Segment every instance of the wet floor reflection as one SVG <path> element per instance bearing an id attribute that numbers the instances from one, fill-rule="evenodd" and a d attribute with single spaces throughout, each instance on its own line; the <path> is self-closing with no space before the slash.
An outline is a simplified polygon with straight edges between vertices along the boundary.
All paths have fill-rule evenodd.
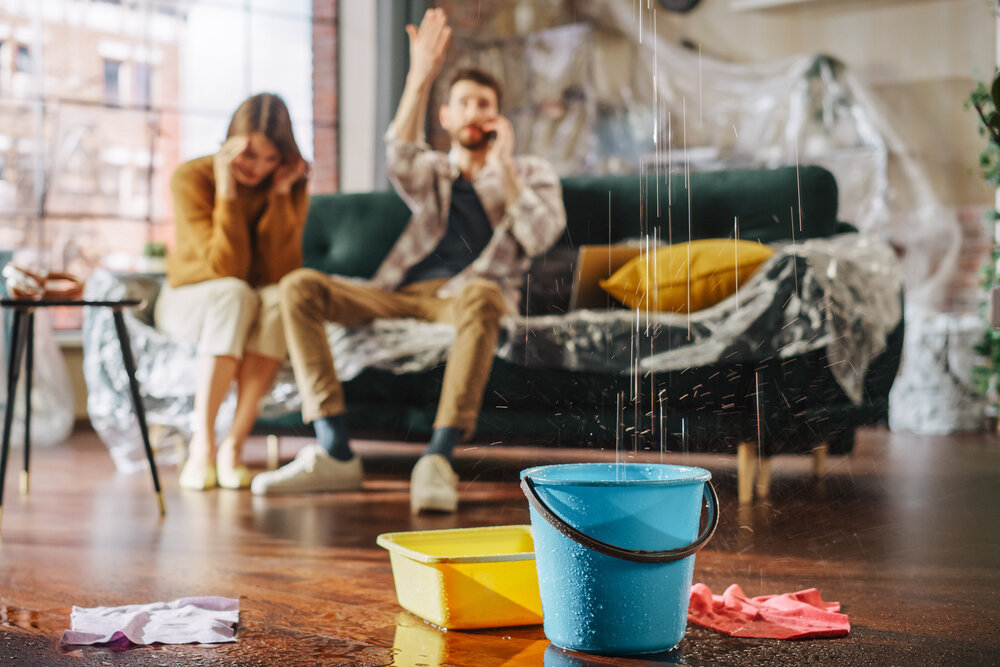
<path id="1" fill-rule="evenodd" d="M 489 647 L 490 664 L 505 665 L 542 665 L 545 652 L 549 642 L 545 639 L 540 626 L 526 626 L 522 628 L 502 629 L 478 632 L 445 631 L 404 611 L 397 615 L 393 648 L 394 656 L 393 667 L 438 667 L 457 664 L 476 664 L 475 644 Z"/>
<path id="2" fill-rule="evenodd" d="M 445 665 L 477 665 L 476 644 L 486 650 L 478 654 L 480 660 L 487 654 L 491 665 L 534 667 L 585 667 L 609 665 L 630 666 L 687 665 L 682 648 L 662 653 L 637 656 L 605 656 L 561 649 L 546 639 L 541 626 L 536 626 L 468 632 L 443 630 L 408 613 L 402 612 L 397 615 L 393 649 L 393 667 L 441 667 Z"/>
<path id="3" fill-rule="evenodd" d="M 27 499 L 9 493 L 0 550 L 4 610 L 0 608 L 1 664 L 25 664 L 88 664 L 317 665 L 568 665 L 925 664 L 930 654 L 941 664 L 994 664 L 997 653 L 998 591 L 996 568 L 1000 537 L 996 500 L 999 449 L 995 437 L 920 438 L 875 431 L 861 437 L 852 456 L 831 458 L 824 485 L 815 484 L 807 457 L 775 457 L 770 500 L 739 507 L 735 463 L 725 456 L 667 455 L 667 461 L 711 469 L 720 495 L 721 528 L 706 549 L 698 553 L 693 578 L 719 591 L 736 582 L 750 595 L 777 594 L 816 585 L 827 599 L 840 600 L 852 621 L 851 635 L 839 639 L 789 642 L 734 638 L 692 625 L 675 653 L 624 659 L 569 652 L 551 646 L 541 626 L 444 632 L 406 613 L 397 605 L 388 553 L 374 543 L 378 533 L 527 523 L 527 503 L 515 482 L 518 470 L 531 465 L 613 459 L 615 453 L 495 448 L 458 461 L 463 502 L 455 515 L 410 516 L 408 503 L 410 457 L 385 470 L 375 454 L 363 492 L 259 499 L 244 491 L 184 492 L 176 488 L 176 470 L 164 468 L 168 515 L 159 520 L 147 477 L 115 475 L 99 442 L 72 445 L 59 452 L 38 451 L 38 476 Z M 241 624 L 237 644 L 211 648 L 191 646 L 137 649 L 115 656 L 106 648 L 57 648 L 56 637 L 69 626 L 71 605 L 94 606 L 166 600 L 197 593 L 228 595 L 241 598 Z"/>
<path id="4" fill-rule="evenodd" d="M 365 548 L 373 546 L 373 533 L 407 530 L 429 530 L 455 528 L 463 524 L 464 517 L 459 514 L 440 514 L 410 515 L 408 489 L 380 488 L 367 483 L 364 491 L 351 493 L 288 497 L 250 497 L 251 514 L 234 517 L 248 530 L 306 547 L 324 547 L 328 546 Z"/>
<path id="5" fill-rule="evenodd" d="M 542 664 L 546 667 L 587 667 L 609 665 L 616 665 L 626 667 L 632 666 L 636 667 L 662 665 L 687 665 L 683 653 L 680 649 L 662 653 L 626 657 L 612 656 L 602 656 L 565 650 L 549 643 L 545 650 Z"/>
<path id="6" fill-rule="evenodd" d="M 0 606 L 0 627 L 12 627 L 30 630 L 32 629 L 36 630 L 40 628 L 38 612 L 31 610 L 5 606 Z"/>

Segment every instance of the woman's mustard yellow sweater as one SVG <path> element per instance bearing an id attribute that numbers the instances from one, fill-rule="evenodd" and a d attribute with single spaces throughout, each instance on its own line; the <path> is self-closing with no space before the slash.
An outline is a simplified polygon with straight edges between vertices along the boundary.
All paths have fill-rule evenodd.
<path id="1" fill-rule="evenodd" d="M 204 156 L 178 166 L 170 182 L 174 202 L 176 243 L 167 260 L 167 277 L 172 288 L 223 277 L 239 278 L 256 287 L 275 283 L 302 264 L 302 234 L 308 209 L 308 192 L 304 181 L 295 184 L 288 194 L 271 193 L 268 180 L 264 185 L 251 188 L 237 184 L 237 196 L 230 200 L 216 200 L 213 156 Z"/>

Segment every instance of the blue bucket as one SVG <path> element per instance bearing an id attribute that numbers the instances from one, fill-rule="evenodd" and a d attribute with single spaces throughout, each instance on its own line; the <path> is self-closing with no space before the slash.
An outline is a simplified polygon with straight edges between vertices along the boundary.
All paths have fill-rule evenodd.
<path id="1" fill-rule="evenodd" d="M 615 655 L 650 653 L 670 650 L 680 642 L 685 633 L 695 554 L 710 540 L 718 524 L 718 501 L 708 470 L 684 466 L 632 463 L 588 463 L 537 467 L 521 471 L 521 486 L 529 502 L 545 634 L 554 645 L 572 650 Z M 708 518 L 699 534 L 702 499 L 708 504 Z"/>

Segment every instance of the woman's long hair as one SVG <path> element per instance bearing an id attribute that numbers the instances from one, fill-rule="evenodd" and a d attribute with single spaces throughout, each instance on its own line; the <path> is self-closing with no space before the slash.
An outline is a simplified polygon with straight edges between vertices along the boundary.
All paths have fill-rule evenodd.
<path id="1" fill-rule="evenodd" d="M 234 136 L 246 136 L 253 132 L 262 133 L 276 148 L 282 157 L 283 163 L 288 164 L 296 163 L 303 158 L 294 137 L 290 115 L 286 105 L 280 96 L 270 93 L 259 93 L 248 98 L 235 110 L 225 138 L 229 139 Z"/>

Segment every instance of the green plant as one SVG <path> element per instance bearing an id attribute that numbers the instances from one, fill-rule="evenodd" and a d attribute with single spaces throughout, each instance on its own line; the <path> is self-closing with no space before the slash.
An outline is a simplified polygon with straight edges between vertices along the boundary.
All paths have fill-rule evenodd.
<path id="1" fill-rule="evenodd" d="M 978 167 L 984 180 L 995 189 L 1000 189 L 1000 72 L 994 78 L 989 90 L 981 81 L 971 93 L 965 107 L 975 108 L 980 120 L 979 134 L 990 138 L 980 154 Z M 990 398 L 996 406 L 998 389 L 1000 382 L 1000 330 L 995 329 L 990 322 L 988 302 L 984 302 L 979 309 L 986 324 L 983 337 L 974 350 L 982 356 L 982 361 L 973 371 L 973 382 L 977 391 Z M 1000 290 L 1000 273 L 997 268 L 1000 261 L 1000 245 L 997 241 L 996 227 L 1000 214 L 995 207 L 986 214 L 990 223 L 992 243 L 989 260 L 980 269 L 981 284 L 988 295 L 994 290 Z"/>
<path id="2" fill-rule="evenodd" d="M 167 247 L 165 243 L 161 242 L 148 242 L 143 245 L 141 253 L 142 257 L 165 257 L 167 253 Z"/>

